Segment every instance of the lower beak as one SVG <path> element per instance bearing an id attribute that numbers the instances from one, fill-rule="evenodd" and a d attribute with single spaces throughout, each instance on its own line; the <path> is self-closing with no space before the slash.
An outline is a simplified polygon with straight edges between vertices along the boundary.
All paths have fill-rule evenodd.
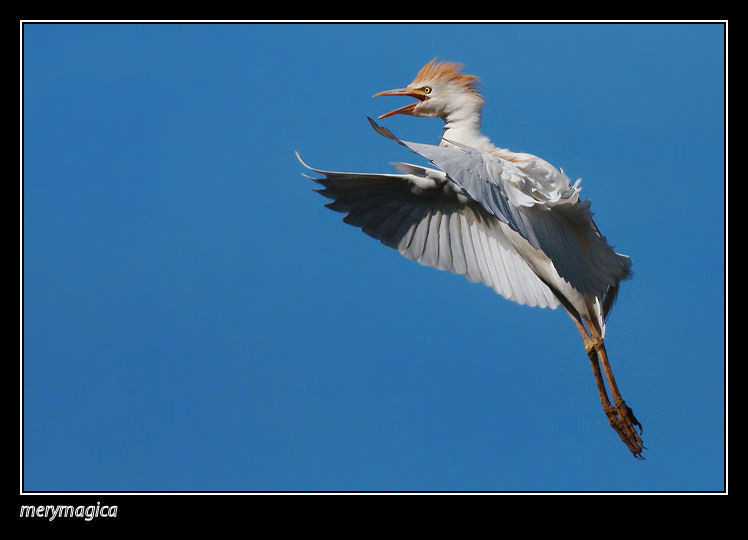
<path id="1" fill-rule="evenodd" d="M 374 94 L 372 97 L 388 96 L 406 96 L 418 99 L 419 101 L 391 111 L 378 117 L 379 120 L 396 114 L 413 114 L 413 109 L 422 101 L 426 100 L 426 95 L 421 90 L 409 88 L 403 88 L 399 89 L 385 91 Z"/>

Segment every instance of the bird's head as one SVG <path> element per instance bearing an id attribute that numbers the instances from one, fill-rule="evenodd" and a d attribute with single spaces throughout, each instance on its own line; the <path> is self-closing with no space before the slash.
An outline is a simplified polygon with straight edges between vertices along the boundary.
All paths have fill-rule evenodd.
<path id="1" fill-rule="evenodd" d="M 418 73 L 413 81 L 405 88 L 385 91 L 377 93 L 372 97 L 387 96 L 407 96 L 419 100 L 379 116 L 379 120 L 397 114 L 405 114 L 424 117 L 441 117 L 445 119 L 458 112 L 479 112 L 484 101 L 478 91 L 478 76 L 460 73 L 461 64 L 446 62 L 437 62 L 435 58 L 424 66 Z"/>

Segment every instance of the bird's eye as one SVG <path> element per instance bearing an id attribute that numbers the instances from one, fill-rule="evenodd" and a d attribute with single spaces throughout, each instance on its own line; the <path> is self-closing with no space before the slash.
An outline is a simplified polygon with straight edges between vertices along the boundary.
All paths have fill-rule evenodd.
<path id="1" fill-rule="evenodd" d="M 432 88 L 428 86 L 426 86 L 422 88 L 422 91 L 426 94 L 430 94 L 432 90 Z"/>

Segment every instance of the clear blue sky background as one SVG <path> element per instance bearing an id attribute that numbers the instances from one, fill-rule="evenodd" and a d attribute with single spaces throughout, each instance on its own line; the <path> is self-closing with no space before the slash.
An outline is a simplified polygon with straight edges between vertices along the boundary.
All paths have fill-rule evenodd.
<path id="1" fill-rule="evenodd" d="M 656 491 L 724 490 L 724 248 L 724 34 L 722 25 L 136 25 L 24 25 L 23 331 L 24 481 L 25 490 L 327 490 Z M 647 462 L 636 461 L 606 422 L 579 335 L 564 312 L 529 308 L 506 301 L 488 288 L 404 259 L 327 211 L 292 153 L 297 149 L 311 165 L 335 170 L 391 171 L 388 161 L 425 162 L 373 132 L 366 121 L 408 101 L 370 95 L 409 83 L 421 65 L 435 57 L 466 64 L 465 71 L 481 76 L 486 100 L 483 129 L 497 145 L 542 156 L 581 182 L 602 230 L 617 250 L 633 256 L 635 276 L 625 284 L 608 325 L 608 351 L 625 398 L 644 425 Z M 437 143 L 442 121 L 399 116 L 383 122 L 404 140 Z"/>

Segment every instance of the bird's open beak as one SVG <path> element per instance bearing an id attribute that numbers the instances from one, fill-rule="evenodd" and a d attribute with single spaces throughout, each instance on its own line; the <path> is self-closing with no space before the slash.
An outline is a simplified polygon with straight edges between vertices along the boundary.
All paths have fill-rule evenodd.
<path id="1" fill-rule="evenodd" d="M 427 96 L 422 90 L 411 88 L 398 89 L 385 91 L 374 94 L 372 97 L 389 96 L 409 96 L 418 99 L 419 101 L 391 111 L 378 117 L 379 120 L 396 114 L 413 114 L 413 110 L 418 104 L 420 102 L 425 100 Z"/>

